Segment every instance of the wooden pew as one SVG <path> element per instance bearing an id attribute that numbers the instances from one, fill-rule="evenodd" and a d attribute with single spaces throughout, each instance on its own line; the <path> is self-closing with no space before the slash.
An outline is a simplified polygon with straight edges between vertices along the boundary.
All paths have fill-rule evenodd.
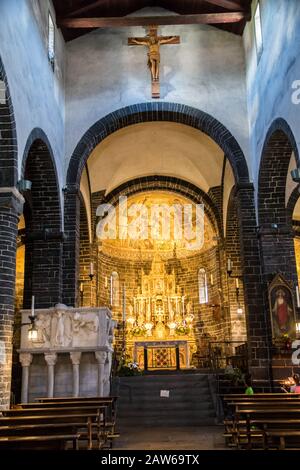
<path id="1" fill-rule="evenodd" d="M 292 436 L 295 436 L 297 431 L 300 438 L 299 422 L 300 424 L 300 406 L 295 407 L 291 406 L 278 405 L 265 407 L 260 404 L 258 406 L 252 403 L 247 405 L 237 405 L 235 412 L 235 426 L 237 433 L 237 441 L 238 447 L 243 447 L 244 443 L 243 440 L 246 436 L 246 443 L 247 449 L 252 449 L 253 437 L 257 437 L 257 433 L 261 433 L 262 441 L 262 445 L 264 449 L 268 449 L 268 437 L 274 437 L 278 436 L 283 439 L 284 434 L 287 438 L 291 431 L 295 431 Z"/>
<path id="2" fill-rule="evenodd" d="M 259 440 L 266 449 L 269 437 L 277 436 L 281 438 L 281 447 L 285 446 L 284 432 L 287 436 L 298 436 L 295 426 L 299 428 L 299 422 L 290 416 L 299 416 L 300 404 L 299 395 L 293 394 L 261 394 L 257 400 L 255 395 L 250 396 L 240 395 L 229 395 L 225 396 L 228 407 L 232 409 L 232 418 L 224 420 L 225 429 L 224 436 L 230 446 L 241 446 L 243 441 L 246 437 L 247 447 L 251 449 L 253 440 Z M 251 415 L 246 413 L 251 409 Z"/>
<path id="3" fill-rule="evenodd" d="M 92 449 L 93 438 L 97 439 L 99 448 L 104 444 L 106 435 L 105 434 L 105 411 L 106 407 L 98 404 L 96 406 L 82 407 L 59 407 L 15 409 L 9 410 L 5 410 L 1 413 L 5 416 L 0 418 L 0 426 L 4 425 L 8 425 L 12 426 L 20 424 L 41 424 L 43 425 L 49 423 L 54 428 L 57 423 L 62 424 L 76 426 L 81 430 L 81 438 L 88 440 L 88 448 Z M 85 427 L 85 432 L 81 429 Z"/>
<path id="4" fill-rule="evenodd" d="M 30 449 L 49 450 L 66 450 L 68 442 L 71 441 L 73 442 L 73 450 L 78 450 L 78 441 L 80 437 L 80 433 L 71 434 L 64 433 L 60 434 L 34 435 L 23 436 L 25 435 L 20 435 L 0 436 L 0 450 L 26 450 Z"/>
<path id="5" fill-rule="evenodd" d="M 44 415 L 49 409 L 49 412 L 56 410 L 66 410 L 74 412 L 78 409 L 82 411 L 88 409 L 102 409 L 100 416 L 101 418 L 101 431 L 97 437 L 99 446 L 103 449 L 105 446 L 112 447 L 112 440 L 120 435 L 115 434 L 114 425 L 115 427 L 115 418 L 112 414 L 111 403 L 112 400 L 98 400 L 90 401 L 78 402 L 74 400 L 64 403 L 65 402 L 43 403 L 34 403 L 18 404 L 8 413 L 10 416 L 17 413 L 20 410 L 30 410 L 30 414 L 39 413 L 39 409 Z"/>
<path id="6" fill-rule="evenodd" d="M 56 402 L 57 406 L 64 406 L 69 403 L 72 403 L 77 406 L 83 403 L 86 405 L 96 404 L 97 403 L 102 404 L 107 406 L 106 429 L 107 427 L 107 438 L 110 444 L 110 447 L 112 447 L 112 443 L 115 438 L 119 437 L 119 434 L 116 430 L 117 406 L 117 401 L 119 397 L 115 396 L 109 396 L 107 397 L 65 397 L 43 398 L 38 398 L 36 399 L 38 403 L 35 403 L 35 406 L 44 405 L 44 407 L 54 405 Z M 24 408 L 28 404 L 21 404 Z M 30 407 L 34 406 L 30 403 Z"/>

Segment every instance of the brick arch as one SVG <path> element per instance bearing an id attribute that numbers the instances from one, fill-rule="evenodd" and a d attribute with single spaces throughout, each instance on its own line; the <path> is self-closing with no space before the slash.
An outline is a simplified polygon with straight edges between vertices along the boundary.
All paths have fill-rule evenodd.
<path id="1" fill-rule="evenodd" d="M 294 210 L 300 196 L 299 192 L 300 188 L 300 187 L 298 184 L 297 187 L 295 187 L 291 194 L 287 204 L 287 215 L 290 220 L 294 223 L 293 216 Z"/>
<path id="2" fill-rule="evenodd" d="M 299 164 L 299 155 L 297 145 L 291 129 L 287 122 L 283 118 L 278 118 L 272 124 L 267 134 L 263 148 L 260 165 L 258 187 L 258 217 L 260 225 L 269 225 L 275 223 L 281 226 L 290 223 L 285 203 L 286 182 L 291 155 L 294 152 L 297 164 Z"/>
<path id="3" fill-rule="evenodd" d="M 44 308 L 52 306 L 61 301 L 62 277 L 62 251 L 61 212 L 58 181 L 54 158 L 48 139 L 41 129 L 34 129 L 29 136 L 24 153 L 22 169 L 22 175 L 24 179 L 31 181 L 32 185 L 31 190 L 25 193 L 25 200 L 24 213 L 26 228 L 24 307 L 29 308 L 31 299 L 31 295 L 35 295 L 36 307 Z"/>
<path id="4" fill-rule="evenodd" d="M 3 83 L 4 85 L 5 102 L 0 104 L 0 187 L 13 187 L 16 185 L 18 177 L 18 165 L 17 142 L 16 128 L 12 101 L 10 95 L 8 82 L 3 63 L 0 56 L 0 90 L 2 95 Z"/>
<path id="5" fill-rule="evenodd" d="M 267 307 L 267 284 L 272 281 L 276 274 L 281 273 L 291 285 L 297 286 L 297 276 L 294 245 L 294 236 L 292 224 L 291 207 L 286 207 L 286 183 L 291 155 L 294 152 L 297 165 L 299 165 L 299 155 L 295 139 L 291 130 L 287 122 L 280 118 L 273 122 L 267 134 L 263 148 L 259 174 L 258 191 L 258 213 L 259 229 L 258 233 L 260 241 L 262 278 L 265 285 L 265 302 Z"/>
<path id="6" fill-rule="evenodd" d="M 67 185 L 80 184 L 81 173 L 93 149 L 105 138 L 118 130 L 131 125 L 145 122 L 156 121 L 166 121 L 180 123 L 190 126 L 203 132 L 215 141 L 222 149 L 227 156 L 232 166 L 236 181 L 241 183 L 249 181 L 249 176 L 247 164 L 242 151 L 238 143 L 231 133 L 218 121 L 211 116 L 195 108 L 179 104 L 159 102 L 160 103 L 145 103 L 126 107 L 113 112 L 96 122 L 83 136 L 76 147 L 70 161 L 67 176 Z"/>
<path id="7" fill-rule="evenodd" d="M 120 185 L 104 197 L 103 202 L 106 203 L 117 204 L 119 196 L 130 196 L 141 192 L 161 190 L 170 191 L 181 195 L 189 199 L 197 204 L 204 204 L 205 213 L 206 213 L 215 231 L 220 235 L 222 234 L 221 225 L 221 219 L 218 209 L 208 195 L 203 191 L 191 183 L 181 179 L 173 177 L 168 177 L 160 175 L 151 176 L 136 178 Z"/>
<path id="8" fill-rule="evenodd" d="M 0 112 L 0 248 L 0 341 L 5 353 L 4 356 L 4 361 L 0 361 L 0 410 L 9 407 L 10 402 L 11 380 L 12 360 L 13 338 L 13 327 L 15 319 L 14 311 L 15 297 L 16 253 L 19 215 L 22 211 L 23 199 L 16 189 L 18 174 L 18 162 L 16 129 L 13 106 L 9 90 L 9 86 L 3 63 L 0 56 L 0 87 L 1 91 Z"/>

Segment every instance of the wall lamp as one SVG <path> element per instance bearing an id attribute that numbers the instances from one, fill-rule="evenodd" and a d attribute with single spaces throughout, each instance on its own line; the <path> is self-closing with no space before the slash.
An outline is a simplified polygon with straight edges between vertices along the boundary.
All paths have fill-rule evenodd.
<path id="1" fill-rule="evenodd" d="M 300 183 L 300 168 L 297 168 L 291 171 L 291 176 L 294 182 L 299 183 Z"/>
<path id="2" fill-rule="evenodd" d="M 29 326 L 28 331 L 28 340 L 32 342 L 36 341 L 38 338 L 38 331 L 35 324 L 35 317 L 36 316 L 32 315 L 28 317 L 30 321 L 31 322 L 22 323 L 16 326 L 14 329 L 13 337 L 15 338 L 16 332 L 24 326 Z"/>
<path id="3" fill-rule="evenodd" d="M 17 187 L 20 193 L 23 193 L 27 191 L 31 190 L 32 184 L 32 182 L 28 180 L 22 179 L 17 182 Z"/>

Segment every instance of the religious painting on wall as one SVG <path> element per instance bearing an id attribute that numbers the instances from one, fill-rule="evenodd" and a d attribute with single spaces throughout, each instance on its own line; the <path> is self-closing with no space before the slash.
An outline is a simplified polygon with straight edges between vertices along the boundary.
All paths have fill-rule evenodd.
<path id="1" fill-rule="evenodd" d="M 284 278 L 284 277 L 278 274 L 269 286 L 269 301 L 271 317 L 273 343 L 275 343 L 285 338 L 288 339 L 296 337 L 296 330 L 295 309 L 293 295 L 290 285 Z"/>

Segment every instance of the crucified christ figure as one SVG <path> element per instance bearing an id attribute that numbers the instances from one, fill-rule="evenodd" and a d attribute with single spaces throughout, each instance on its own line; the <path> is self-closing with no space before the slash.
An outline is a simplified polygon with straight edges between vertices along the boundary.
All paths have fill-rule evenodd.
<path id="1" fill-rule="evenodd" d="M 157 26 L 150 26 L 149 31 L 146 37 L 140 38 L 128 38 L 128 45 L 140 45 L 149 47 L 148 58 L 148 66 L 151 73 L 152 83 L 154 82 L 159 83 L 159 76 L 160 54 L 160 45 L 169 44 L 179 44 L 180 40 L 179 36 L 157 36 Z"/>

